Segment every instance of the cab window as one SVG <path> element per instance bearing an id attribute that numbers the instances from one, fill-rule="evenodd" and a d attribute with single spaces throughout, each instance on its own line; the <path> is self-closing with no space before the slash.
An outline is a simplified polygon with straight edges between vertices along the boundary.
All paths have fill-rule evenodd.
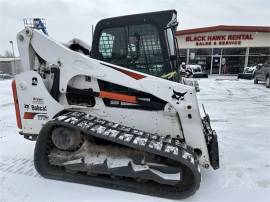
<path id="1" fill-rule="evenodd" d="M 164 71 L 164 61 L 160 41 L 159 35 L 158 31 L 156 27 L 150 24 L 146 24 L 142 25 L 135 25 L 109 28 L 102 30 L 99 41 L 99 59 L 108 62 L 132 69 L 153 75 L 158 76 L 162 75 Z"/>

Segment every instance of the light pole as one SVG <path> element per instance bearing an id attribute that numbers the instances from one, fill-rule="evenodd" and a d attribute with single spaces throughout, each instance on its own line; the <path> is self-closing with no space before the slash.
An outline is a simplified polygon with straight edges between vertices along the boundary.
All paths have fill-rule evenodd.
<path id="1" fill-rule="evenodd" d="M 16 64 L 15 57 L 14 48 L 13 41 L 9 41 L 10 45 L 11 43 L 12 48 L 13 58 L 14 65 L 15 75 L 17 73 Z"/>

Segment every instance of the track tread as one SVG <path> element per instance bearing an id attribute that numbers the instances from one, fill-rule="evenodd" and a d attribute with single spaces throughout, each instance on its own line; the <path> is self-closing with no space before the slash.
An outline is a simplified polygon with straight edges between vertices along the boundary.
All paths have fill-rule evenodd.
<path id="1" fill-rule="evenodd" d="M 176 138 L 165 137 L 149 133 L 104 120 L 87 114 L 83 112 L 78 112 L 70 111 L 59 115 L 44 125 L 38 137 L 35 149 L 34 161 L 36 169 L 42 177 L 53 179 L 87 184 L 126 191 L 149 195 L 176 199 L 185 198 L 193 194 L 199 187 L 200 181 L 201 179 L 200 170 L 196 156 L 191 148 L 180 142 L 180 140 Z M 139 183 L 133 180 L 127 179 L 116 180 L 106 177 L 94 176 L 90 176 L 80 173 L 74 174 L 62 171 L 63 169 L 50 165 L 48 161 L 47 152 L 47 147 L 49 143 L 49 135 L 51 130 L 57 126 L 62 126 L 80 130 L 85 134 L 110 141 L 136 149 L 155 154 L 171 159 L 178 162 L 182 166 L 187 179 L 182 187 L 163 186 L 159 184 L 151 182 L 150 183 Z M 153 143 L 159 143 L 159 146 L 153 146 Z M 108 130 L 117 131 L 113 133 Z"/>

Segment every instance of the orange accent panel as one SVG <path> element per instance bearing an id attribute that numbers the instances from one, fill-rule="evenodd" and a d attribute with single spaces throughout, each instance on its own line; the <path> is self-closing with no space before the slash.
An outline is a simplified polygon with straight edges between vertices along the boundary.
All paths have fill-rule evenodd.
<path id="1" fill-rule="evenodd" d="M 13 96 L 15 108 L 16 116 L 17 124 L 18 128 L 22 129 L 21 119 L 20 115 L 20 111 L 19 106 L 17 94 L 16 83 L 14 79 L 12 82 L 12 86 Z"/>
<path id="2" fill-rule="evenodd" d="M 137 99 L 136 96 L 131 96 L 119 93 L 110 92 L 104 91 L 100 91 L 99 96 L 101 98 L 105 98 L 109 99 L 122 101 L 130 103 L 134 103 L 135 104 L 137 103 Z"/>

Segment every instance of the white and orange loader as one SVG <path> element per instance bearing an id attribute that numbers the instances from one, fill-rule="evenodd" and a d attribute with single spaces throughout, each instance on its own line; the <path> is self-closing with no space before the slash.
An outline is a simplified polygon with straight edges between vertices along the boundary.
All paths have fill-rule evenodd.
<path id="1" fill-rule="evenodd" d="M 134 64 L 139 64 L 139 59 L 150 55 L 142 55 L 151 48 L 141 48 L 145 44 L 150 44 L 150 35 L 144 36 L 142 31 L 138 31 L 138 24 L 155 26 L 155 23 L 163 23 L 167 19 L 166 28 L 156 28 L 158 34 L 152 43 L 156 43 L 158 36 L 162 47 L 162 53 L 170 54 L 171 64 L 176 60 L 173 54 L 175 54 L 174 32 L 176 16 L 176 12 L 172 10 L 113 18 L 102 20 L 96 27 L 93 43 L 97 43 L 99 54 L 103 54 L 103 58 L 94 57 L 94 44 L 90 53 L 86 51 L 87 47 L 77 39 L 67 44 L 63 44 L 54 40 L 34 27 L 28 26 L 17 34 L 17 41 L 23 68 L 23 72 L 15 76 L 12 86 L 16 111 L 17 122 L 21 134 L 28 139 L 36 141 L 34 160 L 35 166 L 39 174 L 47 178 L 82 183 L 157 196 L 171 198 L 181 198 L 190 196 L 198 189 L 201 181 L 200 167 L 217 169 L 219 166 L 217 137 L 215 131 L 211 129 L 209 115 L 201 118 L 195 90 L 193 87 L 121 66 L 106 59 L 100 40 L 105 37 L 103 30 L 107 30 L 107 39 L 117 39 L 117 35 L 110 37 L 108 33 L 120 34 L 111 30 L 119 21 L 123 24 L 127 18 L 128 30 L 137 29 L 136 33 L 129 38 L 135 46 L 127 45 L 128 49 L 127 55 L 115 57 L 123 59 L 127 58 Z M 160 16 L 164 15 L 162 22 L 152 20 L 156 15 Z M 115 47 L 109 47 L 109 51 L 117 51 L 116 41 L 113 41 Z M 109 21 L 108 28 L 98 29 Z M 107 47 L 113 44 L 108 42 Z M 109 57 L 117 55 L 113 53 Z M 105 88 L 109 85 L 114 87 Z"/>

